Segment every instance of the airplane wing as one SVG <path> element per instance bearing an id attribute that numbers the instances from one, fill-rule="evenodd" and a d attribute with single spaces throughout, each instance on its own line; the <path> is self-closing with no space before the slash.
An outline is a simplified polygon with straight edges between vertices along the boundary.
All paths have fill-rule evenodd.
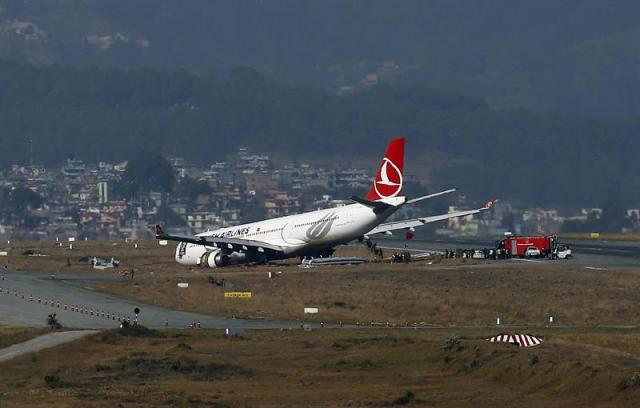
<path id="1" fill-rule="evenodd" d="M 213 247 L 224 248 L 236 251 L 247 251 L 250 249 L 254 249 L 260 252 L 264 252 L 264 250 L 269 250 L 279 252 L 283 252 L 284 248 L 280 246 L 261 241 L 238 238 L 215 237 L 207 236 L 193 236 L 171 235 L 164 232 L 160 225 L 156 225 L 155 230 L 156 239 L 161 240 L 165 240 L 185 242 Z"/>
<path id="2" fill-rule="evenodd" d="M 400 221 L 391 222 L 380 224 L 365 235 L 371 235 L 379 233 L 386 233 L 390 235 L 391 231 L 402 229 L 412 229 L 426 224 L 453 218 L 461 217 L 479 213 L 487 210 L 493 206 L 497 201 L 496 199 L 490 201 L 484 206 L 480 208 L 472 210 L 462 211 L 439 215 L 418 218 Z"/>
<path id="3" fill-rule="evenodd" d="M 443 195 L 451 193 L 457 191 L 456 187 L 451 189 L 447 190 L 427 195 L 407 200 L 405 204 L 410 204 L 424 200 L 434 198 Z"/>
<path id="4" fill-rule="evenodd" d="M 410 204 L 429 199 L 434 198 L 442 195 L 451 193 L 456 191 L 456 188 L 451 189 L 411 199 L 405 201 L 403 200 L 395 203 L 391 202 L 386 202 L 383 200 L 372 201 L 365 198 L 361 198 L 353 195 L 350 199 L 353 201 L 373 209 L 374 213 L 378 214 L 384 212 L 388 208 L 392 206 L 401 206 L 406 204 Z"/>

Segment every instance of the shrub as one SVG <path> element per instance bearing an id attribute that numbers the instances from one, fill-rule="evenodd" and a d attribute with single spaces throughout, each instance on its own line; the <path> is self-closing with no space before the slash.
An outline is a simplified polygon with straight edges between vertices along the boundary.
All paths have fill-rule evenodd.
<path id="1" fill-rule="evenodd" d="M 343 308 L 346 307 L 346 303 L 343 301 L 335 301 L 334 304 L 335 307 Z"/>
<path id="2" fill-rule="evenodd" d="M 539 359 L 537 355 L 532 355 L 529 362 L 530 365 L 534 365 L 538 363 L 539 361 Z"/>
<path id="3" fill-rule="evenodd" d="M 50 388 L 54 388 L 60 385 L 60 378 L 58 374 L 56 373 L 51 373 L 44 376 L 44 380 L 46 387 Z"/>
<path id="4" fill-rule="evenodd" d="M 145 326 L 137 324 L 133 325 L 123 324 L 119 331 L 119 333 L 124 336 L 138 337 L 157 338 L 165 337 L 165 335 L 159 331 L 152 329 L 150 329 Z"/>
<path id="5" fill-rule="evenodd" d="M 443 349 L 448 350 L 450 350 L 460 345 L 459 337 L 455 336 L 450 336 L 452 337 L 447 338 L 443 344 Z"/>
<path id="6" fill-rule="evenodd" d="M 57 321 L 57 316 L 55 313 L 47 316 L 47 325 L 52 329 L 59 329 L 62 327 L 58 320 Z"/>
<path id="7" fill-rule="evenodd" d="M 447 353 L 444 357 L 443 361 L 447 364 L 451 362 L 452 360 L 452 359 Z"/>
<path id="8" fill-rule="evenodd" d="M 396 398 L 393 402 L 393 405 L 406 405 L 413 401 L 415 398 L 415 394 L 411 391 L 406 391 L 405 394 L 400 397 Z"/>
<path id="9" fill-rule="evenodd" d="M 181 367 L 181 363 L 180 360 L 173 360 L 170 366 L 171 370 L 175 371 L 179 371 Z"/>
<path id="10" fill-rule="evenodd" d="M 628 378 L 622 379 L 617 385 L 618 389 L 623 390 L 640 385 L 640 372 L 634 372 L 634 374 Z"/>

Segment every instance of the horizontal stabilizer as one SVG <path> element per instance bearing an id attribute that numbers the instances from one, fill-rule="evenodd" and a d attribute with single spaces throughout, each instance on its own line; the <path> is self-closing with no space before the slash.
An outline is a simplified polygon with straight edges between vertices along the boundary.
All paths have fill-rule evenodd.
<path id="1" fill-rule="evenodd" d="M 378 214 L 383 212 L 388 208 L 392 205 L 390 205 L 380 201 L 371 201 L 364 198 L 358 197 L 353 195 L 350 199 L 353 201 L 373 209 L 374 213 Z"/>

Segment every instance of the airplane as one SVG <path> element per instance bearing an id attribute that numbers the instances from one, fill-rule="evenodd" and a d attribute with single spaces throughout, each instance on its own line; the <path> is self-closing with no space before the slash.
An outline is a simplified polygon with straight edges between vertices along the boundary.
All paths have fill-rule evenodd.
<path id="1" fill-rule="evenodd" d="M 334 247 L 356 240 L 368 239 L 371 235 L 383 233 L 389 235 L 396 230 L 414 231 L 416 227 L 443 220 L 475 214 L 489 209 L 496 203 L 495 199 L 478 209 L 390 222 L 384 222 L 401 207 L 456 191 L 451 189 L 419 197 L 408 199 L 402 194 L 403 180 L 405 137 L 400 137 L 390 141 L 369 192 L 364 198 L 352 196 L 353 204 L 266 220 L 202 233 L 192 236 L 172 235 L 164 232 L 160 225 L 156 225 L 155 232 L 156 239 L 178 241 L 174 259 L 181 265 L 217 268 L 235 264 L 254 263 L 260 264 L 275 260 L 298 257 L 325 257 L 333 255 Z"/>

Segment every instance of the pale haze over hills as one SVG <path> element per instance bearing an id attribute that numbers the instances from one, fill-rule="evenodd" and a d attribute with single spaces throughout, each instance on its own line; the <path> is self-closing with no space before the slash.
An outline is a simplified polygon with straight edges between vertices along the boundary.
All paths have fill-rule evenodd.
<path id="1" fill-rule="evenodd" d="M 359 87 L 368 75 L 381 81 L 421 85 L 482 98 L 497 108 L 520 108 L 590 116 L 634 116 L 640 114 L 640 44 L 640 2 L 627 0 L 612 2 L 588 0 L 578 2 L 569 0 L 513 1 L 492 0 L 474 1 L 406 1 L 400 2 L 357 0 L 304 1 L 280 0 L 213 1 L 207 0 L 175 1 L 50 0 L 46 1 L 6 0 L 0 2 L 0 56 L 38 64 L 183 67 L 195 71 L 213 70 L 222 75 L 235 65 L 253 66 L 275 80 L 335 90 L 345 86 Z"/>

